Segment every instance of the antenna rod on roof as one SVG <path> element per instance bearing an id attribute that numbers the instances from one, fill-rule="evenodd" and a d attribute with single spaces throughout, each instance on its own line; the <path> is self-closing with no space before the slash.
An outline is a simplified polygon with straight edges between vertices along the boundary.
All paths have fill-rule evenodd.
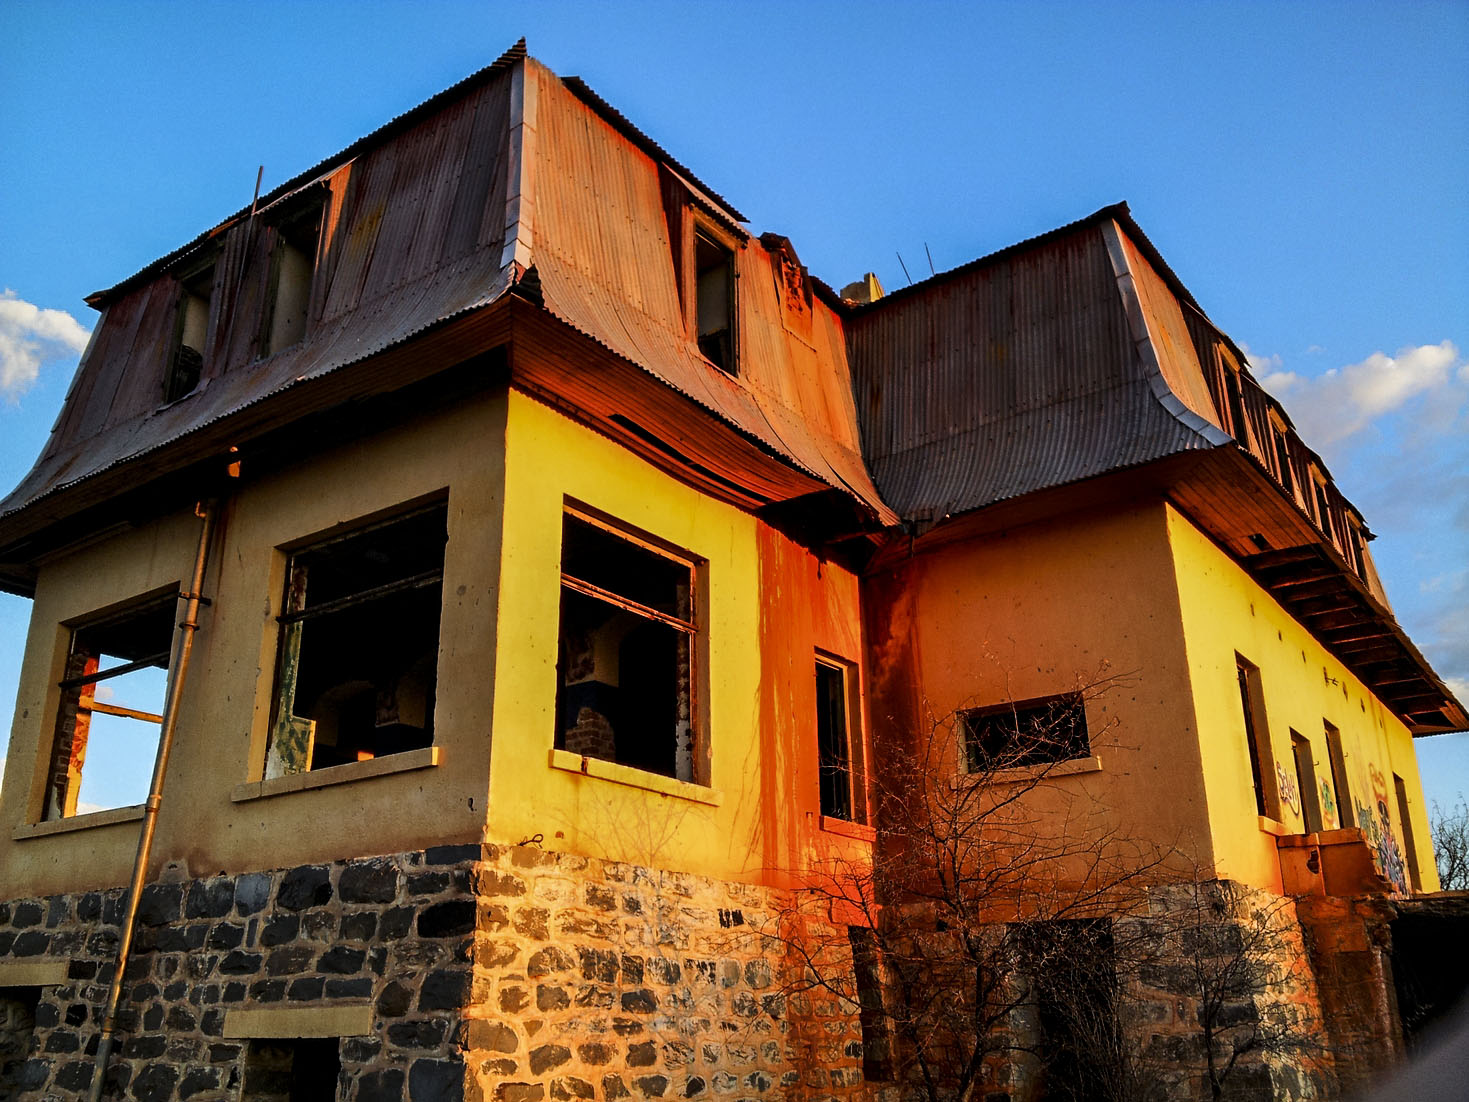
<path id="1" fill-rule="evenodd" d="M 923 243 L 930 268 L 931 276 L 936 274 L 930 250 L 926 241 Z"/>
<path id="2" fill-rule="evenodd" d="M 260 192 L 260 188 L 263 177 L 263 163 L 258 168 L 256 182 L 249 215 L 253 218 L 256 212 Z"/>
<path id="3" fill-rule="evenodd" d="M 904 262 L 902 260 L 900 253 L 896 253 L 898 259 L 909 285 L 911 286 L 913 282 Z"/>

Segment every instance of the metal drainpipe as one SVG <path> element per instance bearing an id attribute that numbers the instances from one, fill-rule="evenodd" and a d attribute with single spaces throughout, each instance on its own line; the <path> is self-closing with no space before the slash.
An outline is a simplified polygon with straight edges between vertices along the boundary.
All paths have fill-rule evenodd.
<path id="1" fill-rule="evenodd" d="M 191 582 L 187 592 L 179 594 L 186 602 L 183 618 L 178 625 L 169 667 L 169 677 L 156 758 L 143 818 L 122 927 L 115 968 L 99 1038 L 89 1096 L 90 1102 L 100 1102 L 111 1051 L 124 974 L 129 958 L 136 918 L 153 842 L 162 788 L 177 722 L 178 707 L 186 677 L 197 620 L 208 553 L 215 523 L 217 502 L 211 500 L 196 508 L 196 513 L 203 521 Z"/>

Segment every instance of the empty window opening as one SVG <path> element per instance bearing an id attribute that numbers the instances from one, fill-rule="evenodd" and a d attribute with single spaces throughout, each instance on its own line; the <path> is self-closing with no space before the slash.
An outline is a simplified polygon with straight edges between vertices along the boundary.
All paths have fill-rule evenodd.
<path id="1" fill-rule="evenodd" d="M 1259 669 L 1236 654 L 1238 684 L 1243 714 L 1243 725 L 1249 757 L 1257 814 L 1275 820 L 1280 820 L 1279 798 L 1274 775 L 1274 757 L 1271 749 L 1265 717 L 1263 691 Z"/>
<path id="2" fill-rule="evenodd" d="M 0 1098 L 9 1099 L 19 1097 L 24 1085 L 23 1067 L 30 1057 L 30 1048 L 34 1031 L 36 1010 L 39 1004 L 40 987 L 0 987 Z"/>
<path id="3" fill-rule="evenodd" d="M 1403 855 L 1412 889 L 1416 892 L 1422 890 L 1421 880 L 1419 875 L 1415 836 L 1413 830 L 1406 786 L 1402 778 L 1394 772 L 1393 779 L 1396 799 L 1403 836 Z"/>
<path id="4" fill-rule="evenodd" d="M 269 778 L 423 748 L 432 745 L 443 565 L 447 526 L 447 506 L 438 504 L 408 515 L 378 523 L 297 551 L 290 556 L 282 614 L 274 712 L 265 775 Z"/>
<path id="5" fill-rule="evenodd" d="M 971 773 L 985 773 L 1012 768 L 1046 765 L 1089 756 L 1090 750 L 1084 707 L 1080 695 L 1066 694 L 967 711 L 962 714 L 967 771 Z"/>
<path id="6" fill-rule="evenodd" d="M 1013 940 L 1024 972 L 1028 976 L 1034 1005 L 1034 1049 L 1041 1065 L 1039 1089 L 1033 1096 L 1048 1101 L 1111 1098 L 1116 1090 L 1108 1072 L 1119 1066 L 1123 1042 L 1117 1015 L 1118 990 L 1115 946 L 1111 922 L 1105 919 L 1040 921 L 1022 924 Z"/>
<path id="7" fill-rule="evenodd" d="M 1294 494 L 1295 484 L 1290 463 L 1288 431 L 1272 411 L 1271 420 L 1271 434 L 1274 457 L 1279 480 L 1287 492 Z"/>
<path id="8" fill-rule="evenodd" d="M 1339 729 L 1329 722 L 1323 721 L 1333 790 L 1337 827 L 1347 828 L 1355 826 L 1355 815 L 1345 761 L 1344 749 Z"/>
<path id="9" fill-rule="evenodd" d="M 871 929 L 861 926 L 848 926 L 848 935 L 859 1007 L 859 1018 L 862 1037 L 863 1076 L 868 1082 L 891 1081 L 895 1078 L 894 1044 L 891 1021 L 884 1008 L 883 973 L 882 959 L 876 937 Z"/>
<path id="10" fill-rule="evenodd" d="M 1294 730 L 1290 730 L 1297 785 L 1299 793 L 1301 814 L 1306 834 L 1323 830 L 1322 814 L 1311 742 Z"/>
<path id="11" fill-rule="evenodd" d="M 269 283 L 261 329 L 260 355 L 268 356 L 297 343 L 305 336 L 308 327 L 313 277 L 322 221 L 323 207 L 321 203 L 312 203 L 275 226 L 276 240 L 271 256 Z"/>
<path id="12" fill-rule="evenodd" d="M 695 563 L 569 512 L 563 519 L 563 538 L 556 746 L 573 753 L 613 762 L 686 781 L 696 781 L 695 682 L 695 647 L 698 629 L 695 608 Z"/>
<path id="13" fill-rule="evenodd" d="M 734 296 L 735 271 L 733 252 L 701 233 L 696 235 L 696 304 L 698 345 L 701 353 L 718 367 L 730 374 L 736 374 L 734 331 L 735 305 Z"/>
<path id="14" fill-rule="evenodd" d="M 215 269 L 213 263 L 180 279 L 180 297 L 177 312 L 175 341 L 165 380 L 164 401 L 170 402 L 183 397 L 194 390 L 199 383 L 204 363 Z"/>
<path id="15" fill-rule="evenodd" d="M 49 820 L 142 803 L 146 799 L 159 740 L 176 616 L 177 595 L 171 594 L 73 628 L 61 692 L 47 784 L 44 818 Z"/>
<path id="16" fill-rule="evenodd" d="M 252 1040 L 248 1046 L 244 1067 L 242 1102 L 322 1102 L 337 1098 L 341 1065 L 338 1037 L 323 1038 Z"/>
<path id="17" fill-rule="evenodd" d="M 823 816 L 855 822 L 865 822 L 864 786 L 862 782 L 860 725 L 855 707 L 854 678 L 850 669 L 842 665 L 818 660 L 815 665 L 815 682 L 817 702 L 817 733 L 819 768 L 820 809 Z"/>

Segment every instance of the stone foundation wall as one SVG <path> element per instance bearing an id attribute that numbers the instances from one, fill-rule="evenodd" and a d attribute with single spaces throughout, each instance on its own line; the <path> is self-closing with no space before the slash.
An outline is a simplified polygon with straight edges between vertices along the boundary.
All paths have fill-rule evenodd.
<path id="1" fill-rule="evenodd" d="M 861 1038 L 856 1008 L 800 991 L 797 974 L 775 932 L 783 909 L 778 894 L 759 887 L 521 848 L 474 845 L 150 886 L 144 891 L 133 958 L 129 963 L 107 1097 L 157 1102 L 239 1100 L 251 1041 L 230 1034 L 230 1011 L 294 1008 L 371 1007 L 371 1032 L 341 1039 L 337 1097 L 348 1102 L 538 1102 L 543 1099 L 698 1098 L 855 1098 L 863 1088 Z M 118 937 L 122 892 L 114 890 L 0 903 L 0 961 L 66 961 L 66 982 L 39 988 L 28 1055 L 14 1066 L 18 1095 L 27 1100 L 76 1098 L 87 1090 Z"/>
<path id="2" fill-rule="evenodd" d="M 1209 1099 L 1211 1093 L 1207 1070 L 1205 1020 L 1214 1029 L 1217 1066 L 1225 1066 L 1237 1042 L 1248 1045 L 1224 1081 L 1224 1098 L 1238 1102 L 1294 1102 L 1339 1098 L 1333 1052 L 1325 1028 L 1321 993 L 1312 970 L 1294 900 L 1226 881 L 1173 886 L 1152 893 L 1149 915 L 1117 922 L 1118 942 L 1124 947 L 1119 1010 L 1124 1031 L 1137 1039 L 1136 1060 L 1128 1073 L 1141 1098 L 1152 1092 L 1169 1099 Z"/>

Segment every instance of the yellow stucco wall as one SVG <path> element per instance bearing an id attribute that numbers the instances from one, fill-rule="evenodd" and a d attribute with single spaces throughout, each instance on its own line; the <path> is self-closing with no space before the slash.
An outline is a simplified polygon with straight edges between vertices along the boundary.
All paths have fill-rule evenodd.
<path id="1" fill-rule="evenodd" d="M 1090 829 L 1115 830 L 1159 851 L 1177 847 L 1205 865 L 1210 860 L 1207 813 L 1178 605 L 1162 504 L 1144 503 L 1069 513 L 1065 517 L 937 546 L 873 577 L 869 620 L 875 717 L 894 717 L 888 735 L 899 738 L 948 719 L 955 710 L 1056 695 L 1086 687 L 1086 716 L 1092 751 L 1101 769 L 1048 778 L 1045 791 L 1031 797 L 1050 812 Z"/>
<path id="2" fill-rule="evenodd" d="M 812 647 L 860 662 L 856 579 L 831 563 L 821 565 L 750 515 L 674 480 L 635 455 L 527 397 L 511 394 L 508 419 L 503 548 L 489 827 L 490 837 L 511 843 L 539 836 L 546 848 L 748 881 L 779 882 L 800 864 L 802 848 L 822 834 L 811 812 L 816 800 Z M 708 785 L 684 783 L 591 760 L 554 752 L 562 519 L 568 502 L 588 507 L 635 534 L 647 536 L 701 559 L 702 658 L 697 688 Z M 778 677 L 782 663 L 806 676 Z"/>
<path id="3" fill-rule="evenodd" d="M 249 469 L 223 510 L 204 591 L 213 602 L 203 613 L 187 682 L 159 822 L 152 869 L 172 864 L 192 876 L 413 849 L 445 839 L 478 841 L 483 835 L 489 779 L 489 699 L 493 695 L 505 393 L 467 400 L 453 410 L 420 416 L 366 440 L 307 457 L 295 467 L 255 478 Z M 271 707 L 286 553 L 279 548 L 436 494 L 447 497 L 448 509 L 435 718 L 438 766 L 367 776 L 403 754 L 338 768 L 344 782 L 252 799 L 262 768 Z M 125 883 L 137 844 L 138 822 L 93 826 L 81 816 L 60 833 L 25 836 L 41 815 L 45 757 L 50 744 L 69 632 L 63 624 L 150 591 L 180 584 L 193 566 L 200 522 L 188 510 L 105 539 L 41 566 L 0 804 L 0 898 Z M 326 773 L 301 775 L 318 782 Z"/>
<path id="4" fill-rule="evenodd" d="M 1212 832 L 1220 873 L 1260 887 L 1280 887 L 1275 836 L 1259 827 L 1236 671 L 1236 654 L 1258 667 L 1274 763 L 1262 763 L 1262 771 L 1280 771 L 1282 825 L 1288 833 L 1302 833 L 1304 825 L 1292 751 L 1292 730 L 1310 742 L 1317 783 L 1324 815 L 1328 798 L 1335 803 L 1324 725 L 1330 722 L 1340 730 L 1354 816 L 1389 867 L 1395 852 L 1406 857 L 1393 777 L 1401 777 L 1407 791 L 1420 887 L 1436 891 L 1438 884 L 1412 737 L 1400 721 L 1237 565 L 1177 511 L 1168 508 L 1167 523 L 1187 647 Z"/>

